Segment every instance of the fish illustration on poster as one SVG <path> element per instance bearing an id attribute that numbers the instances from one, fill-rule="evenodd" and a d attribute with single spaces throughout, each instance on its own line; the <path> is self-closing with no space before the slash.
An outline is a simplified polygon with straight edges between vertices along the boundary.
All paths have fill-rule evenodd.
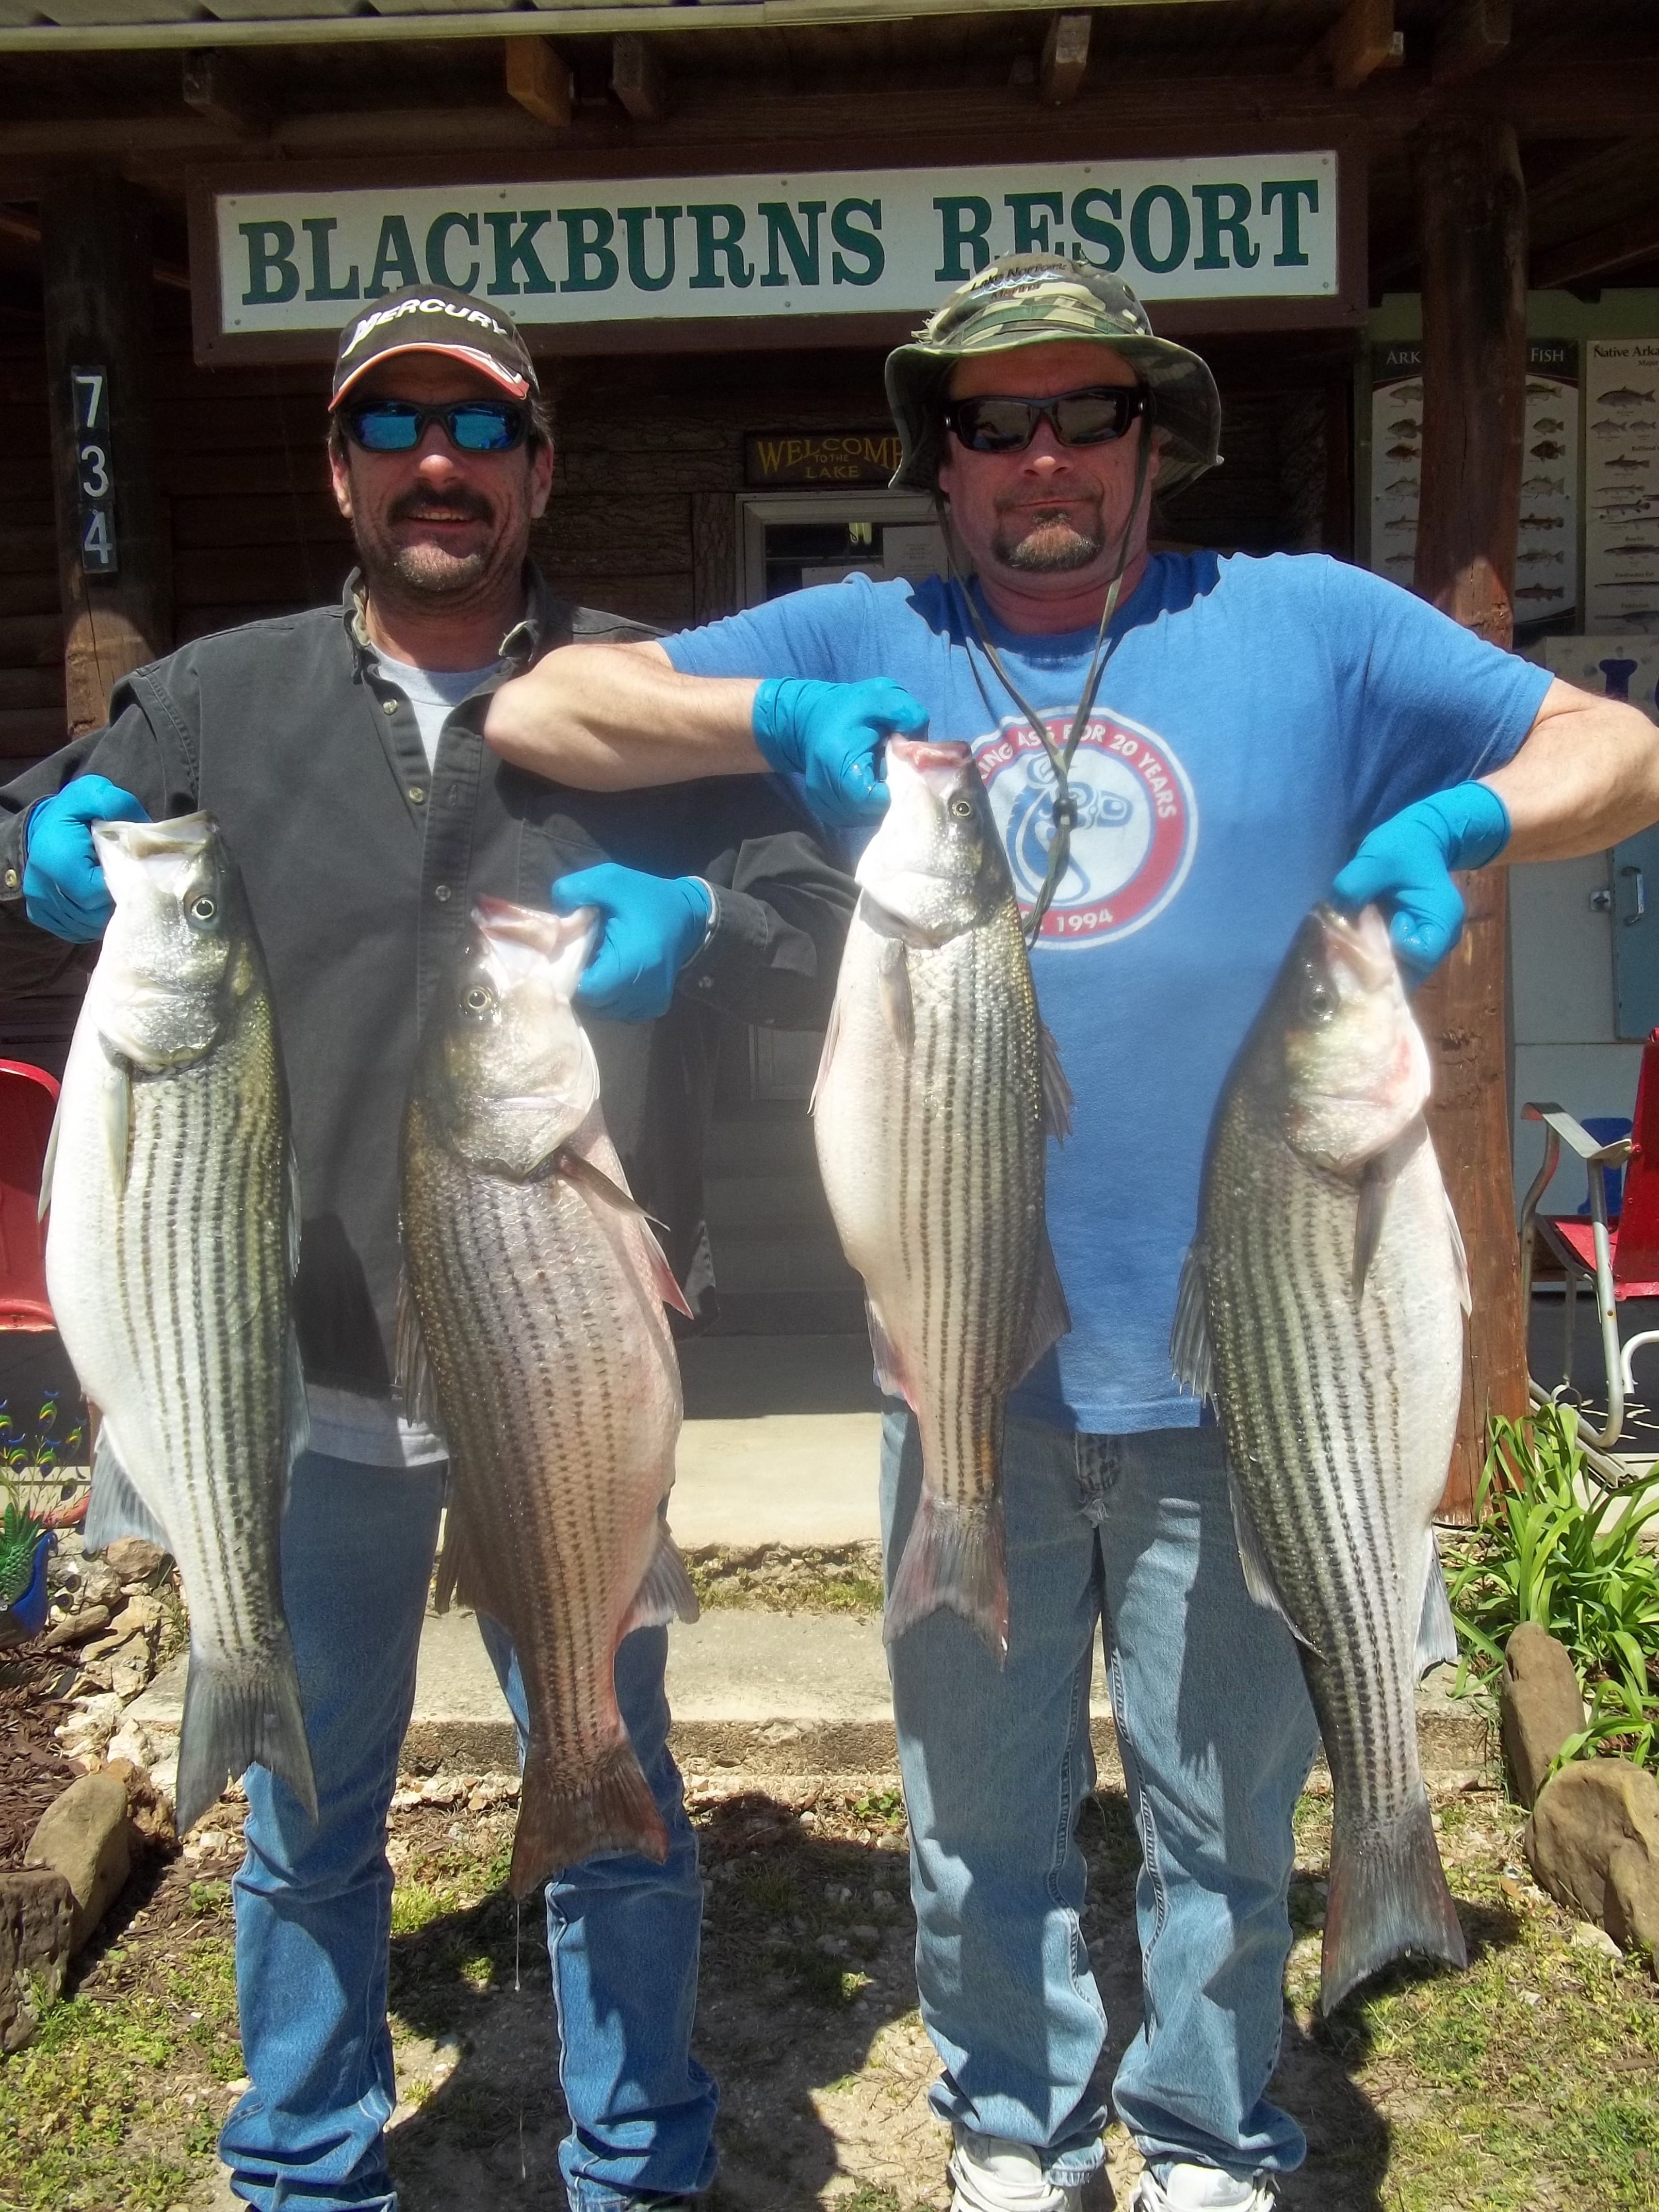
<path id="1" fill-rule="evenodd" d="M 1621 633 L 1659 638 L 1659 337 L 1589 341 L 1585 366 L 1585 630 L 1598 639 Z"/>
<path id="2" fill-rule="evenodd" d="M 1600 633 L 1577 637 L 1555 636 L 1542 641 L 1539 657 L 1545 667 L 1582 690 L 1637 705 L 1650 720 L 1659 724 L 1659 629 L 1652 632 Z"/>
<path id="3" fill-rule="evenodd" d="M 1578 599 L 1579 363 L 1576 340 L 1532 340 L 1528 353 L 1519 526 L 1515 582 L 1515 620 L 1518 628 L 1577 611 Z M 1370 568 L 1401 584 L 1410 585 L 1414 568 L 1421 480 L 1423 402 L 1422 348 L 1415 343 L 1378 345 L 1372 349 Z"/>

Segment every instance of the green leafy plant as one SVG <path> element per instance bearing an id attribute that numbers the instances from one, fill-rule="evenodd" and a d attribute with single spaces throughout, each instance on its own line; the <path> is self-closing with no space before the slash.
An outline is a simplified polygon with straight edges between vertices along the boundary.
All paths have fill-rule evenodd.
<path id="1" fill-rule="evenodd" d="M 1659 1516 L 1659 1465 L 1614 1494 L 1586 1478 L 1576 1409 L 1551 1401 L 1518 1422 L 1494 1417 L 1477 1495 L 1475 1528 L 1447 1545 L 1448 1586 L 1468 1672 L 1483 1676 L 1500 1668 L 1509 1633 L 1524 1621 L 1541 1626 L 1566 1647 L 1593 1705 L 1590 1723 L 1563 1749 L 1564 1759 L 1609 1745 L 1659 1771 L 1659 1557 L 1642 1541 L 1643 1531 Z"/>

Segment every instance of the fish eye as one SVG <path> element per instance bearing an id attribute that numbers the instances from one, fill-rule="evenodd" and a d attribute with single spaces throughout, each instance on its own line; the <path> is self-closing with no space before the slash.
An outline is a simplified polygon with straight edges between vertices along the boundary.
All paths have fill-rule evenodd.
<path id="1" fill-rule="evenodd" d="M 955 818 L 965 820 L 972 818 L 975 811 L 972 802 L 964 797 L 960 797 L 950 801 L 950 812 Z"/>
<path id="2" fill-rule="evenodd" d="M 191 902 L 188 909 L 190 918 L 198 923 L 207 924 L 215 920 L 218 911 L 216 902 L 210 896 L 204 894 L 198 896 Z"/>
<path id="3" fill-rule="evenodd" d="M 475 984 L 464 994 L 461 1002 L 463 1010 L 475 1018 L 483 1018 L 494 1011 L 496 1003 L 494 994 L 484 984 Z"/>

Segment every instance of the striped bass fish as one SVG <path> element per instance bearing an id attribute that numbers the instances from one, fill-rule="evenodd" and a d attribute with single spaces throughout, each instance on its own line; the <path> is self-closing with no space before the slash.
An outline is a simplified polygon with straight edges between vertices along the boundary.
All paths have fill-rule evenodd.
<path id="1" fill-rule="evenodd" d="M 619 1712 L 613 1679 L 616 1648 L 632 1628 L 696 1617 L 697 1604 L 663 1517 L 682 1414 L 679 1370 L 662 1304 L 687 1310 L 670 1267 L 626 1183 L 600 1112 L 599 1066 L 571 1003 L 597 925 L 592 908 L 564 917 L 481 897 L 459 967 L 440 993 L 423 1033 L 402 1138 L 402 1209 L 408 1292 L 399 1325 L 398 1378 L 409 1410 L 440 1421 L 451 1446 L 451 1496 L 436 1595 L 441 1609 L 453 1594 L 505 1626 L 517 1647 L 530 1723 L 510 1880 L 520 1898 L 567 1865 L 604 1850 L 666 1858 L 667 1834 Z"/>
<path id="2" fill-rule="evenodd" d="M 888 1596 L 884 1633 L 890 1643 L 933 1610 L 950 1607 L 970 1622 L 1000 1660 L 1007 1653 L 1008 1612 L 1000 1468 L 1006 1395 L 1070 1323 L 1044 1224 L 1045 1139 L 1068 1132 L 1070 1096 L 1038 1012 L 1008 864 L 969 746 L 892 738 L 887 747 L 890 808 L 857 866 L 861 895 L 851 924 L 812 1105 L 817 1155 L 826 1194 L 848 1260 L 863 1275 L 878 1380 L 916 1413 L 923 1459 L 923 1495 Z"/>
<path id="3" fill-rule="evenodd" d="M 1429 1057 L 1407 1005 L 1381 913 L 1368 907 L 1355 923 L 1321 906 L 1304 922 L 1225 1090 L 1205 1173 L 1197 1239 L 1184 1271 L 1172 1349 L 1178 1379 L 1216 1400 L 1225 1437 L 1240 1555 L 1252 1598 L 1283 1615 L 1295 1637 L 1334 1783 L 1334 1825 L 1322 1960 L 1322 2005 L 1327 2014 L 1362 1980 L 1408 1949 L 1464 1965 L 1465 1943 L 1440 1863 L 1417 1753 L 1413 1689 L 1420 1674 L 1457 1652 L 1431 1522 L 1452 1452 L 1462 1382 L 1462 1316 L 1470 1304 L 1463 1250 L 1424 1118 Z"/>
<path id="4" fill-rule="evenodd" d="M 94 1551 L 123 1533 L 144 1534 L 176 1559 L 188 1610 L 191 1646 L 176 1788 L 176 1828 L 184 1834 L 251 1764 L 265 1765 L 316 1816 L 316 1795 L 292 1649 L 280 1597 L 278 1532 L 292 1462 L 306 1446 L 306 1402 L 290 1303 L 300 1223 L 285 1088 L 266 971 L 238 870 L 211 816 L 199 813 L 162 823 L 95 824 L 93 837 L 114 907 L 68 1058 L 43 1187 L 48 1287 L 59 1329 L 87 1397 L 102 1411 L 85 1539 Z"/>

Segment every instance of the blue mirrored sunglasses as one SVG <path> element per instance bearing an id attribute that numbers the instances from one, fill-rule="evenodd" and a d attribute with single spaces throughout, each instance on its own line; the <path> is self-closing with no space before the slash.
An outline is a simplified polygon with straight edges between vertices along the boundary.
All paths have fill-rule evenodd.
<path id="1" fill-rule="evenodd" d="M 507 452 L 523 443 L 529 425 L 526 410 L 511 403 L 481 400 L 428 406 L 392 400 L 368 400 L 342 410 L 342 417 L 350 439 L 363 450 L 376 453 L 412 452 L 422 441 L 429 423 L 441 423 L 451 443 L 460 452 L 471 453 Z"/>

